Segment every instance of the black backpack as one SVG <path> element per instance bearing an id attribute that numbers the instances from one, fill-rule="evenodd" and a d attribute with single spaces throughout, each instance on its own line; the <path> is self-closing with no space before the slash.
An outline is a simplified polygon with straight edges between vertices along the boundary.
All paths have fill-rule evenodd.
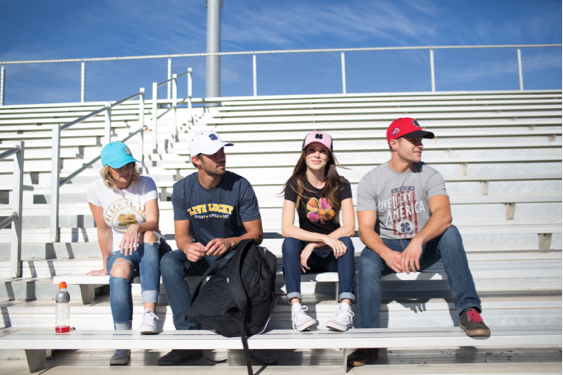
<path id="1" fill-rule="evenodd" d="M 237 250 L 232 258 L 222 267 L 201 287 L 207 276 L 221 261 L 222 257 L 213 263 L 202 277 L 197 286 L 192 296 L 188 317 L 204 329 L 211 330 L 227 337 L 241 337 L 246 357 L 249 374 L 252 374 L 247 338 L 249 336 L 262 333 L 266 328 L 276 303 L 275 288 L 275 281 L 277 265 L 276 257 L 265 248 L 257 246 L 254 240 L 250 239 L 241 241 L 233 251 Z"/>

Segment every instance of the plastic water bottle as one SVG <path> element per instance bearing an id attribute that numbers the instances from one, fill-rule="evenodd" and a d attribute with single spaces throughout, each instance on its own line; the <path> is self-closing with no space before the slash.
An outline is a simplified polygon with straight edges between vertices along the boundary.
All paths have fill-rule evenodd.
<path id="1" fill-rule="evenodd" d="M 59 283 L 59 289 L 56 295 L 56 320 L 55 329 L 56 333 L 70 333 L 70 296 L 67 290 L 67 285 L 65 281 Z"/>

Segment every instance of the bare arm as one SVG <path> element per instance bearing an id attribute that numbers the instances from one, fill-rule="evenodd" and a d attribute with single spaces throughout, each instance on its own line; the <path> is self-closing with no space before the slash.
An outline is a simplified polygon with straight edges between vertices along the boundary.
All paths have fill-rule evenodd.
<path id="1" fill-rule="evenodd" d="M 245 227 L 246 233 L 239 237 L 234 237 L 222 239 L 218 238 L 212 240 L 207 244 L 206 249 L 208 255 L 220 255 L 230 250 L 237 245 L 242 241 L 246 239 L 254 239 L 257 244 L 261 244 L 263 240 L 263 232 L 262 223 L 261 219 L 257 219 L 252 221 L 247 222 L 243 222 L 243 226 Z"/>
<path id="2" fill-rule="evenodd" d="M 183 251 L 186 255 L 187 259 L 192 262 L 196 262 L 201 259 L 205 256 L 205 247 L 200 243 L 194 243 L 191 237 L 190 232 L 190 220 L 184 220 L 180 221 L 174 221 L 175 231 L 175 238 L 178 248 Z"/>
<path id="3" fill-rule="evenodd" d="M 367 247 L 377 253 L 385 262 L 388 266 L 396 272 L 399 273 L 403 272 L 402 265 L 401 266 L 402 253 L 394 251 L 387 247 L 377 232 L 375 232 L 375 225 L 377 221 L 377 211 L 358 211 L 357 215 L 358 217 L 358 223 L 360 239 Z"/>
<path id="4" fill-rule="evenodd" d="M 132 254 L 133 251 L 137 249 L 138 245 L 138 238 L 139 234 L 149 231 L 159 231 L 159 212 L 158 201 L 155 199 L 151 199 L 145 203 L 145 222 L 140 224 L 131 224 L 125 233 L 119 246 L 122 252 Z"/>
<path id="5" fill-rule="evenodd" d="M 427 223 L 421 231 L 413 238 L 408 246 L 403 253 L 402 265 L 405 272 L 411 271 L 415 272 L 420 269 L 419 260 L 422 254 L 422 245 L 444 233 L 446 229 L 451 227 L 452 219 L 449 196 L 445 195 L 438 195 L 430 198 L 428 203 L 431 215 Z"/>
<path id="6" fill-rule="evenodd" d="M 103 211 L 103 207 L 99 206 L 89 203 L 90 208 L 93 216 L 96 223 L 98 240 L 102 254 L 103 264 L 103 268 L 100 270 L 92 270 L 86 274 L 95 276 L 100 275 L 107 275 L 108 273 L 106 266 L 108 257 L 112 254 L 113 246 L 113 236 L 112 229 L 105 223 L 104 218 Z"/>

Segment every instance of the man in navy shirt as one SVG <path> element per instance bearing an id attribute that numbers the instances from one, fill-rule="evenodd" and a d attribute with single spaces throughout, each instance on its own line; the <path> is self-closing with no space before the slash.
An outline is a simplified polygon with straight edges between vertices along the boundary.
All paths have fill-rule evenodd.
<path id="1" fill-rule="evenodd" d="M 173 313 L 173 322 L 177 330 L 197 329 L 196 324 L 187 317 L 191 299 L 190 291 L 183 277 L 202 275 L 217 258 L 227 253 L 216 269 L 224 265 L 233 255 L 232 251 L 243 239 L 254 239 L 258 245 L 263 241 L 262 224 L 257 199 L 252 187 L 246 179 L 226 170 L 226 156 L 223 148 L 234 144 L 223 142 L 215 131 L 201 131 L 192 136 L 189 142 L 191 158 L 197 171 L 174 184 L 172 201 L 174 213 L 175 235 L 178 250 L 170 252 L 161 259 L 162 278 L 168 301 Z M 173 350 L 159 359 L 159 365 L 177 365 L 203 356 L 202 350 Z M 275 353 L 262 351 L 253 353 L 253 358 L 264 364 L 272 364 L 276 362 Z"/>

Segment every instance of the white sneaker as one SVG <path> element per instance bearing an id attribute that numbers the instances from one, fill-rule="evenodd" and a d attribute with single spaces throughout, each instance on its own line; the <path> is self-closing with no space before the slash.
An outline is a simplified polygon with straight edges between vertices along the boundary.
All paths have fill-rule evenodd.
<path id="1" fill-rule="evenodd" d="M 294 329 L 300 332 L 305 330 L 318 323 L 317 321 L 305 313 L 308 309 L 307 305 L 295 311 L 292 308 L 292 320 Z"/>
<path id="2" fill-rule="evenodd" d="M 352 327 L 352 318 L 354 315 L 350 307 L 345 307 L 341 306 L 335 313 L 334 317 L 326 323 L 327 328 L 339 331 L 346 331 Z"/>
<path id="3" fill-rule="evenodd" d="M 159 333 L 159 329 L 158 322 L 159 318 L 158 317 L 153 310 L 149 309 L 145 309 L 142 319 L 140 329 L 140 333 L 145 334 L 155 334 Z"/>

